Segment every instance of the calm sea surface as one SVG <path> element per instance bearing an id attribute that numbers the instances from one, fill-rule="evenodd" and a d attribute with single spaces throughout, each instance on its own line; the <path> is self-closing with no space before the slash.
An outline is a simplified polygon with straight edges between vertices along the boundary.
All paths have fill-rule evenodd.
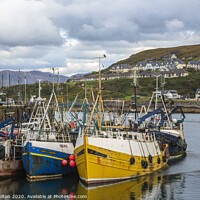
<path id="1" fill-rule="evenodd" d="M 27 181 L 25 176 L 0 180 L 0 199 L 71 199 L 112 200 L 158 199 L 170 199 L 168 200 L 179 199 L 196 200 L 200 199 L 200 114 L 186 114 L 186 118 L 184 124 L 184 130 L 186 141 L 188 145 L 187 154 L 185 157 L 170 163 L 168 168 L 161 171 L 150 176 L 146 176 L 132 181 L 98 187 L 85 188 L 80 182 L 77 176 L 64 177 L 60 179 L 44 181 L 31 182 Z"/>

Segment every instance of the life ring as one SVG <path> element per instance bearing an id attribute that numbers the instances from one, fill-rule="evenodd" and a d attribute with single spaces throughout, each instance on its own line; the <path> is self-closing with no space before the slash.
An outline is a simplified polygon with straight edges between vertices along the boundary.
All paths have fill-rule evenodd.
<path id="1" fill-rule="evenodd" d="M 148 162 L 143 160 L 142 159 L 141 164 L 143 167 L 143 168 L 147 169 L 145 168 L 148 168 Z"/>
<path id="2" fill-rule="evenodd" d="M 135 158 L 133 157 L 130 158 L 130 163 L 133 165 L 135 162 Z"/>
<path id="3" fill-rule="evenodd" d="M 186 151 L 187 147 L 187 144 L 184 144 L 183 147 L 183 151 Z"/>
<path id="4" fill-rule="evenodd" d="M 160 157 L 158 157 L 157 162 L 159 165 L 161 162 Z"/>
<path id="5" fill-rule="evenodd" d="M 145 169 L 148 168 L 148 163 L 149 162 L 145 161 L 145 168 L 144 166 Z"/>
<path id="6" fill-rule="evenodd" d="M 163 161 L 166 162 L 166 156 L 163 156 Z"/>
<path id="7" fill-rule="evenodd" d="M 144 168 L 145 164 L 145 161 L 143 160 L 142 159 L 141 164 Z"/>
<path id="8" fill-rule="evenodd" d="M 153 161 L 153 159 L 151 155 L 149 154 L 148 158 L 150 163 L 154 162 Z"/>
<path id="9" fill-rule="evenodd" d="M 171 140 L 171 145 L 172 147 L 176 147 L 177 146 L 177 142 L 173 140 Z"/>

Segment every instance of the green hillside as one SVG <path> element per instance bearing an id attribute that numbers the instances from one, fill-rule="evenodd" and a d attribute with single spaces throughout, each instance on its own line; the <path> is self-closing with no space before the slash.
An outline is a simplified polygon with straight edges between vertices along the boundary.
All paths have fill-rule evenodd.
<path id="1" fill-rule="evenodd" d="M 133 79 L 115 79 L 113 80 L 102 81 L 103 95 L 103 99 L 114 99 L 119 98 L 127 100 L 130 100 L 133 93 L 133 84 L 132 86 Z M 167 90 L 177 90 L 180 95 L 194 97 L 195 92 L 197 88 L 200 88 L 200 72 L 196 72 L 186 77 L 170 78 L 166 79 L 166 83 L 165 88 Z M 73 101 L 77 94 L 79 94 L 78 100 L 84 99 L 85 92 L 84 87 L 82 82 L 73 82 L 69 83 L 65 83 L 61 84 L 61 88 L 60 95 L 66 103 L 68 95 L 69 101 Z M 137 93 L 142 96 L 146 97 L 150 97 L 152 93 L 155 89 L 155 78 L 139 78 L 138 81 Z M 5 87 L 0 91 L 7 92 L 7 96 L 11 98 L 18 99 L 18 92 L 24 101 L 24 85 L 18 86 L 13 86 L 9 88 Z M 86 84 L 87 92 L 87 96 L 90 100 L 91 94 L 90 88 L 93 88 L 96 96 L 98 88 L 98 81 L 87 81 Z M 41 83 L 41 88 L 42 86 L 41 96 L 48 99 L 52 90 L 52 84 Z M 30 85 L 27 85 L 27 99 L 30 100 L 32 94 L 38 96 L 38 83 Z M 58 89 L 57 92 L 58 94 Z"/>
<path id="2" fill-rule="evenodd" d="M 168 48 L 161 48 L 146 50 L 132 55 L 128 58 L 117 62 L 113 64 L 112 65 L 112 66 L 116 64 L 124 64 L 124 63 L 128 64 L 132 66 L 138 62 L 141 61 L 145 61 L 145 59 L 154 58 L 160 60 L 161 60 L 164 55 L 171 54 L 175 54 L 177 57 L 185 62 L 192 59 L 196 60 L 200 60 L 200 45 L 191 45 L 187 46 L 183 46 Z"/>

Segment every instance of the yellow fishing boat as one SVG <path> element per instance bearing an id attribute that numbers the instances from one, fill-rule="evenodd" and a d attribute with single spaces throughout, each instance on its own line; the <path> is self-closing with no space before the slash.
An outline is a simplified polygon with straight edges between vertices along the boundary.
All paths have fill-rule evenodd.
<path id="1" fill-rule="evenodd" d="M 79 134 L 77 140 L 75 149 L 76 163 L 79 175 L 82 181 L 88 184 L 100 183 L 105 182 L 112 182 L 124 180 L 133 178 L 144 175 L 149 174 L 158 170 L 164 167 L 167 163 L 168 158 L 166 152 L 167 154 L 167 147 L 165 147 L 164 151 L 161 151 L 159 146 L 154 136 L 152 135 L 146 136 L 146 133 L 131 132 L 119 131 L 110 131 L 109 135 L 105 137 L 97 133 L 97 135 L 89 135 Z M 122 136 L 126 133 L 126 137 Z"/>
<path id="2" fill-rule="evenodd" d="M 167 145 L 163 146 L 163 152 L 160 148 L 153 133 L 141 131 L 137 128 L 132 126 L 132 125 L 124 127 L 120 120 L 115 124 L 111 126 L 102 126 L 102 113 L 104 110 L 102 106 L 101 85 L 101 73 L 99 67 L 99 93 L 96 99 L 88 121 L 86 127 L 84 126 L 80 129 L 75 148 L 76 163 L 80 179 L 86 184 L 93 184 L 105 182 L 112 182 L 125 180 L 149 174 L 162 168 L 166 165 L 168 160 Z M 98 110 L 96 109 L 98 104 Z"/>

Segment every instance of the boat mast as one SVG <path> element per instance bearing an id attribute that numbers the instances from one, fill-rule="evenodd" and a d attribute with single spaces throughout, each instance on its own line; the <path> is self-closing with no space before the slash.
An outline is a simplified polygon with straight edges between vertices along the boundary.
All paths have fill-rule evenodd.
<path id="1" fill-rule="evenodd" d="M 156 95 L 155 106 L 155 111 L 157 108 L 158 95 L 159 91 L 158 90 L 158 77 L 160 76 L 156 76 L 156 89 L 155 87 L 156 91 Z M 162 98 L 162 97 L 161 96 L 161 98 Z"/>
<path id="2" fill-rule="evenodd" d="M 100 61 L 100 56 L 99 59 L 99 133 L 101 133 L 101 102 L 102 98 L 101 87 L 101 76 Z"/>
<path id="3" fill-rule="evenodd" d="M 40 88 L 42 79 L 38 79 L 39 85 L 39 99 L 41 99 L 41 86 Z"/>
<path id="4" fill-rule="evenodd" d="M 98 94 L 99 98 L 99 133 L 101 133 L 101 119 L 102 121 L 101 116 L 102 118 L 101 114 L 102 104 L 102 99 L 101 84 L 101 65 L 100 67 L 101 63 L 101 59 L 104 58 L 106 58 L 106 56 L 104 53 L 103 57 L 97 57 L 99 61 L 99 90 Z"/>
<path id="5" fill-rule="evenodd" d="M 24 103 L 26 104 L 26 70 L 25 73 L 25 99 Z"/>
<path id="6" fill-rule="evenodd" d="M 134 67 L 134 73 L 133 78 L 134 90 L 135 104 L 135 121 L 137 117 L 137 107 L 136 102 L 137 104 L 136 90 L 137 81 L 136 78 L 136 73 L 135 64 Z"/>

